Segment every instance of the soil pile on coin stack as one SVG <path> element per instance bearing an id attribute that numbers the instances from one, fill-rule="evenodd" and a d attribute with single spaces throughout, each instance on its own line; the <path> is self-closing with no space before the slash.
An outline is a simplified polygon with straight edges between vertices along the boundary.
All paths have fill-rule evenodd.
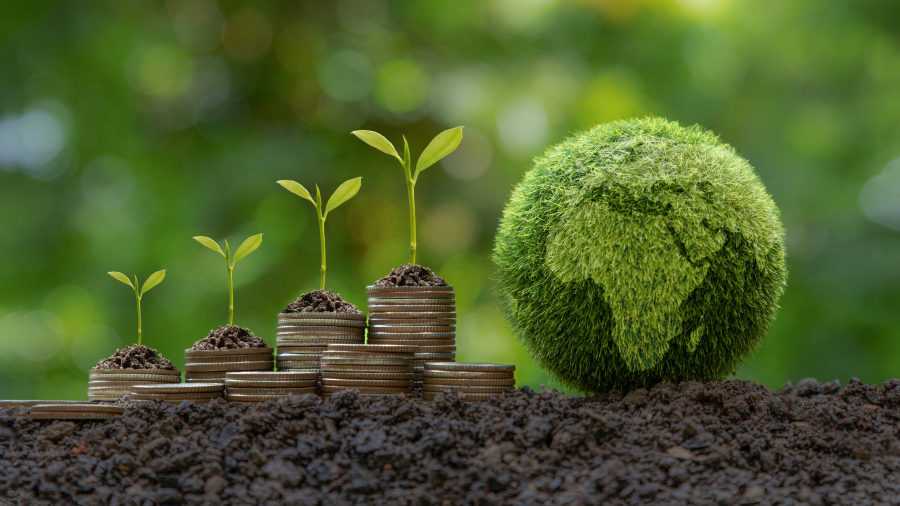
<path id="1" fill-rule="evenodd" d="M 515 389 L 514 365 L 510 364 L 429 362 L 425 364 L 423 384 L 423 398 L 427 400 L 433 400 L 438 393 L 449 391 L 457 392 L 466 402 L 483 402 L 498 396 L 507 391 Z"/>
<path id="2" fill-rule="evenodd" d="M 279 371 L 277 372 L 240 372 L 228 373 L 225 378 L 226 398 L 229 402 L 251 403 L 255 402 L 276 401 L 290 395 L 318 394 L 318 379 L 319 375 L 317 371 L 303 371 L 291 372 Z"/>
<path id="3" fill-rule="evenodd" d="M 122 407 L 91 403 L 54 403 L 50 404 L 39 404 L 28 408 L 28 413 L 31 418 L 35 420 L 71 420 L 76 421 L 105 420 L 117 415 L 121 415 L 124 411 Z"/>
<path id="4" fill-rule="evenodd" d="M 366 318 L 355 305 L 343 300 L 339 294 L 324 290 L 315 290 L 290 303 L 278 317 L 278 325 L 276 335 L 276 345 L 279 353 L 276 358 L 279 371 L 319 371 L 319 364 L 322 353 L 329 344 L 362 344 L 365 340 Z"/>
<path id="5" fill-rule="evenodd" d="M 162 401 L 171 404 L 179 404 L 186 400 L 196 404 L 208 403 L 215 398 L 221 398 L 224 392 L 224 385 L 220 383 L 199 383 L 195 382 L 169 385 L 143 385 L 135 386 L 130 397 L 130 401 Z"/>
<path id="6" fill-rule="evenodd" d="M 230 371 L 252 371 L 259 370 L 270 371 L 274 370 L 274 350 L 261 338 L 252 334 L 248 329 L 236 326 L 225 326 L 212 330 L 207 337 L 196 342 L 191 349 L 185 351 L 185 380 L 189 383 L 217 383 L 224 384 L 225 374 Z"/>
<path id="7" fill-rule="evenodd" d="M 394 269 L 391 274 L 375 282 L 373 286 L 367 287 L 369 319 L 369 330 L 367 342 L 371 344 L 410 345 L 419 346 L 420 350 L 414 358 L 414 367 L 416 374 L 415 386 L 421 386 L 421 375 L 425 362 L 454 361 L 456 349 L 455 343 L 456 311 L 454 290 L 441 278 L 433 274 L 429 268 L 409 264 L 398 269 Z"/>
<path id="8" fill-rule="evenodd" d="M 115 401 L 131 392 L 134 385 L 181 383 L 181 374 L 168 359 L 161 357 L 155 349 L 151 349 L 141 345 L 133 345 L 117 351 L 112 356 L 99 362 L 94 368 L 89 371 L 88 392 L 88 401 Z"/>
<path id="9" fill-rule="evenodd" d="M 396 394 L 410 395 L 414 376 L 414 354 L 420 350 L 415 346 L 381 345 L 329 345 L 328 349 L 323 353 L 321 362 L 322 384 L 322 396 L 327 398 L 336 393 L 346 390 L 357 390 L 362 396 L 372 396 Z"/>

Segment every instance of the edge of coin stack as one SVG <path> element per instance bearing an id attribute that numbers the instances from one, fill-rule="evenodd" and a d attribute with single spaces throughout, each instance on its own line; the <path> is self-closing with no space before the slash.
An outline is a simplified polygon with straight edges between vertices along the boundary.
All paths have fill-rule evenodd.
<path id="1" fill-rule="evenodd" d="M 347 390 L 356 390 L 363 396 L 397 395 L 396 394 L 410 395 L 413 385 L 414 374 L 413 357 L 420 350 L 417 346 L 357 344 L 359 345 L 329 345 L 322 355 L 321 364 L 322 397 L 326 399 L 339 392 Z"/>
<path id="2" fill-rule="evenodd" d="M 201 350 L 185 350 L 185 383 L 217 383 L 224 384 L 226 373 L 230 371 L 251 371 L 255 370 L 274 371 L 274 347 L 248 348 Z"/>
<path id="3" fill-rule="evenodd" d="M 504 392 L 515 389 L 515 364 L 466 363 L 429 362 L 425 364 L 423 383 L 423 399 L 428 400 L 434 400 L 435 396 L 444 391 L 450 390 L 458 393 L 467 402 L 483 402 L 500 395 Z"/>
<path id="4" fill-rule="evenodd" d="M 133 388 L 130 398 L 134 402 L 147 401 L 162 401 L 168 404 L 179 404 L 186 400 L 196 404 L 208 403 L 213 399 L 222 397 L 224 390 L 224 383 L 211 382 L 207 383 L 193 382 L 186 383 L 163 385 L 138 385 Z"/>
<path id="5" fill-rule="evenodd" d="M 329 344 L 364 344 L 367 322 L 366 315 L 354 313 L 317 312 L 279 313 L 276 334 L 276 343 L 277 351 L 276 360 L 277 370 L 295 372 L 311 371 L 320 372 L 320 361 L 322 354 Z"/>
<path id="6" fill-rule="evenodd" d="M 29 416 L 34 420 L 60 420 L 79 421 L 106 420 L 121 414 L 125 411 L 123 407 L 96 403 L 51 401 L 51 403 L 39 404 L 27 408 Z"/>
<path id="7" fill-rule="evenodd" d="M 384 287 L 366 286 L 367 306 L 369 314 L 369 329 L 367 343 L 377 345 L 413 345 L 422 348 L 415 354 L 413 364 L 415 376 L 413 387 L 422 388 L 423 369 L 426 362 L 455 361 L 456 353 L 456 316 L 455 293 L 452 286 L 412 286 Z"/>
<path id="8" fill-rule="evenodd" d="M 252 371 L 226 373 L 224 386 L 225 390 L 225 397 L 229 402 L 244 403 L 264 402 L 269 400 L 276 401 L 289 395 L 318 394 L 318 383 L 319 373 L 315 371 L 272 371 L 260 372 Z"/>
<path id="9" fill-rule="evenodd" d="M 177 370 L 147 369 L 90 369 L 87 387 L 88 401 L 98 401 L 113 402 L 119 400 L 122 396 L 130 394 L 134 386 L 141 385 L 151 385 L 181 383 L 181 371 Z"/>

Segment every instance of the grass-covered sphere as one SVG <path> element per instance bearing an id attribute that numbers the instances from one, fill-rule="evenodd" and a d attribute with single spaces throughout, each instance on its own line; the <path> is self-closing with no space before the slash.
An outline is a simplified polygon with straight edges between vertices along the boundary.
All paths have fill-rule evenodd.
<path id="1" fill-rule="evenodd" d="M 783 232 L 777 208 L 748 162 L 709 131 L 656 118 L 608 123 L 571 138 L 546 151 L 514 191 L 501 220 L 494 253 L 502 305 L 511 325 L 539 364 L 566 385 L 591 393 L 649 385 L 660 381 L 719 380 L 734 372 L 743 360 L 760 345 L 773 318 L 786 278 Z"/>

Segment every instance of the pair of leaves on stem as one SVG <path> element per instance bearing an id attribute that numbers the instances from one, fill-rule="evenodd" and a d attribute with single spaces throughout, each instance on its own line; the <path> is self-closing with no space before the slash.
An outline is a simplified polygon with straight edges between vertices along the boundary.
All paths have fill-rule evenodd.
<path id="1" fill-rule="evenodd" d="M 112 277 L 133 288 L 139 299 L 148 291 L 162 282 L 165 277 L 166 269 L 153 273 L 145 282 L 141 288 L 135 274 L 134 283 L 126 276 L 119 272 L 108 272 Z"/>
<path id="2" fill-rule="evenodd" d="M 350 199 L 358 192 L 361 186 L 361 176 L 344 182 L 335 191 L 328 200 L 323 214 L 321 207 L 321 194 L 316 184 L 317 195 L 315 201 L 305 188 L 297 182 L 288 180 L 276 181 L 287 190 L 313 203 L 319 213 L 321 219 L 324 220 L 329 212 L 336 208 Z"/>
<path id="3" fill-rule="evenodd" d="M 420 172 L 431 166 L 454 151 L 460 143 L 463 136 L 462 131 L 464 127 L 460 126 L 441 132 L 427 146 L 417 161 L 414 175 L 411 175 L 411 180 L 415 182 Z M 390 141 L 376 131 L 358 130 L 351 133 L 371 146 L 385 153 L 394 157 L 407 169 L 411 169 L 411 164 L 408 144 L 404 135 L 404 157 L 401 157 Z"/>
<path id="4" fill-rule="evenodd" d="M 261 244 L 263 234 L 257 234 L 246 239 L 241 245 L 235 253 L 233 259 L 229 259 L 230 250 L 226 239 L 226 249 L 225 253 L 215 241 L 208 237 L 202 236 L 196 236 L 194 239 L 208 248 L 221 254 L 226 260 L 230 262 L 229 266 L 233 268 L 237 261 L 242 259 L 257 249 Z"/>

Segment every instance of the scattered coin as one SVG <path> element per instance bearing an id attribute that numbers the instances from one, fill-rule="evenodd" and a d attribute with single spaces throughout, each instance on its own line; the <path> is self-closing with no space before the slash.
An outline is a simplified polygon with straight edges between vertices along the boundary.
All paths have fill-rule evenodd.
<path id="1" fill-rule="evenodd" d="M 492 371 L 442 371 L 431 369 L 425 369 L 422 375 L 426 378 L 430 377 L 439 378 L 462 379 L 514 379 L 514 373 L 511 371 L 490 372 Z"/>
<path id="2" fill-rule="evenodd" d="M 212 356 L 246 355 L 271 354 L 275 351 L 270 347 L 264 347 L 262 348 L 247 348 L 227 349 L 205 350 L 185 350 L 185 358 Z"/>
<path id="3" fill-rule="evenodd" d="M 333 393 L 348 390 L 356 390 L 361 393 L 382 394 L 409 394 L 409 387 L 366 387 L 362 386 L 356 387 L 332 386 L 323 385 L 321 389 L 323 393 Z"/>
<path id="4" fill-rule="evenodd" d="M 515 387 L 515 379 L 461 379 L 445 378 L 423 377 L 424 385 L 443 386 L 451 387 L 462 386 L 506 387 Z"/>
<path id="5" fill-rule="evenodd" d="M 322 382 L 323 386 L 361 387 L 400 387 L 409 388 L 411 384 L 411 379 L 388 380 L 360 379 L 340 379 L 329 377 L 323 377 Z"/>
<path id="6" fill-rule="evenodd" d="M 254 370 L 273 370 L 273 364 L 270 360 L 266 362 L 227 362 L 215 364 L 185 364 L 185 372 L 206 372 L 229 371 Z"/>
<path id="7" fill-rule="evenodd" d="M 224 385 L 220 383 L 191 383 L 193 384 L 181 383 L 183 384 L 161 385 L 138 385 L 133 387 L 132 392 L 138 394 L 177 394 L 200 393 L 220 393 L 224 391 Z"/>
<path id="8" fill-rule="evenodd" d="M 479 363 L 442 362 L 441 362 L 426 363 L 426 369 L 437 371 L 451 371 L 488 372 L 512 372 L 516 370 L 515 365 L 509 364 Z"/>
<path id="9" fill-rule="evenodd" d="M 317 389 L 318 385 L 315 381 L 313 384 L 300 387 L 281 387 L 277 388 L 257 387 L 233 387 L 229 386 L 226 393 L 228 395 L 302 395 L 312 393 L 317 393 Z"/>
<path id="10" fill-rule="evenodd" d="M 509 390 L 514 390 L 510 387 L 496 386 L 459 386 L 424 384 L 422 385 L 423 392 L 439 392 L 447 390 L 476 394 L 499 394 Z"/>

